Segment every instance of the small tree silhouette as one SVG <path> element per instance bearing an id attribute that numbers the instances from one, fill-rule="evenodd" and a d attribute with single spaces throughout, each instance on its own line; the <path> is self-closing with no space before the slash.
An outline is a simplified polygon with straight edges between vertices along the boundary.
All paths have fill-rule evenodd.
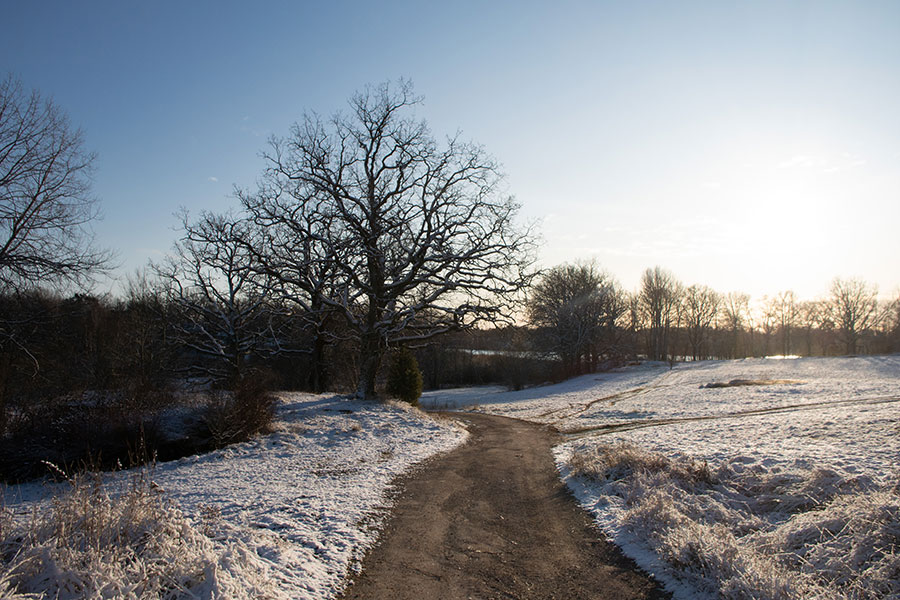
<path id="1" fill-rule="evenodd" d="M 388 394 L 416 406 L 421 395 L 423 386 L 423 379 L 415 357 L 408 348 L 403 347 L 395 353 L 388 375 L 387 386 Z"/>

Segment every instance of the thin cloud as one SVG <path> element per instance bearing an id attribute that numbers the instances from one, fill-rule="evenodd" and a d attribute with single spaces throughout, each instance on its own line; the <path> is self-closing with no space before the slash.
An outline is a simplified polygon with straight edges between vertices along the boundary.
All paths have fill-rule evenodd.
<path id="1" fill-rule="evenodd" d="M 843 152 L 840 156 L 820 157 L 809 155 L 795 155 L 777 165 L 777 169 L 808 168 L 817 168 L 823 173 L 831 173 L 838 172 L 860 167 L 867 164 L 867 160 L 847 152 Z"/>
<path id="2" fill-rule="evenodd" d="M 867 160 L 858 156 L 852 154 L 848 152 L 844 152 L 839 160 L 823 169 L 823 173 L 833 173 L 858 168 L 867 164 Z"/>
<path id="3" fill-rule="evenodd" d="M 778 169 L 785 169 L 799 167 L 812 167 L 817 165 L 820 161 L 814 157 L 807 155 L 796 155 L 778 164 Z"/>
<path id="4" fill-rule="evenodd" d="M 211 176 L 207 178 L 208 181 L 213 182 L 215 183 L 219 181 L 219 179 L 217 177 Z"/>

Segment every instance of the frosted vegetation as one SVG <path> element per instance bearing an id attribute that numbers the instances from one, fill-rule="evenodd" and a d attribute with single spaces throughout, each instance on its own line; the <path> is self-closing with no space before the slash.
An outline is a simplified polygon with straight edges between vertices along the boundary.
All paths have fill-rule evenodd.
<path id="1" fill-rule="evenodd" d="M 712 469 L 706 462 L 685 455 L 674 458 L 624 443 L 615 445 L 573 448 L 571 452 L 562 451 L 557 455 L 581 500 L 596 513 L 617 542 L 637 553 L 649 549 L 655 556 L 651 568 L 671 581 L 688 584 L 688 589 L 704 592 L 711 597 L 738 598 L 896 598 L 900 591 L 900 502 L 896 478 L 883 484 L 865 476 L 853 476 L 825 467 L 784 470 L 754 464 L 737 457 Z M 696 597 L 696 592 L 686 592 L 683 597 Z"/>
<path id="2" fill-rule="evenodd" d="M 222 528 L 210 520 L 197 525 L 164 496 L 142 473 L 134 476 L 130 489 L 120 494 L 110 494 L 98 476 L 84 476 L 70 480 L 71 488 L 52 500 L 48 505 L 17 524 L 6 511 L 0 522 L 0 554 L 5 557 L 0 569 L 0 596 L 11 600 L 48 597 L 62 600 L 82 598 L 147 598 L 215 597 L 244 598 L 276 597 L 276 590 L 265 562 L 240 539 L 229 540 L 220 534 Z"/>
<path id="3" fill-rule="evenodd" d="M 900 599 L 900 356 L 884 357 L 723 361 L 634 367 L 607 374 L 588 375 L 557 385 L 507 393 L 494 388 L 429 393 L 421 400 L 425 405 L 476 406 L 478 410 L 546 422 L 568 433 L 569 441 L 555 449 L 560 473 L 606 534 L 679 597 L 779 599 L 806 598 Z"/>
<path id="4" fill-rule="evenodd" d="M 5 488 L 0 523 L 0 598 L 281 598 L 308 599 L 332 597 L 342 589 L 348 573 L 374 541 L 391 503 L 391 481 L 421 461 L 461 443 L 467 434 L 448 421 L 436 421 L 408 405 L 349 402 L 341 398 L 303 394 L 282 394 L 272 434 L 211 453 L 159 465 L 151 472 L 111 474 L 104 483 L 94 476 L 56 484 L 29 483 Z"/>

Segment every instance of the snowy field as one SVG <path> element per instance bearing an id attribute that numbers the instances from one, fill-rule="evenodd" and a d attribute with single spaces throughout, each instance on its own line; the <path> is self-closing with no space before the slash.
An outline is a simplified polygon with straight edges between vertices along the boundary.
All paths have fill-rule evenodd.
<path id="1" fill-rule="evenodd" d="M 568 441 L 555 449 L 561 474 L 604 532 L 680 598 L 900 598 L 900 356 L 880 357 L 715 361 L 675 366 L 649 365 L 574 379 L 561 384 L 511 392 L 490 388 L 429 393 L 424 404 L 461 407 L 548 423 L 568 434 Z"/>
<path id="2" fill-rule="evenodd" d="M 183 515 L 194 530 L 204 530 L 218 554 L 218 563 L 206 566 L 207 572 L 197 581 L 184 584 L 186 597 L 253 597 L 315 599 L 334 597 L 344 586 L 347 574 L 377 539 L 380 524 L 387 515 L 391 501 L 391 481 L 425 459 L 455 447 L 466 439 L 467 432 L 449 420 L 437 420 L 404 405 L 351 402 L 339 397 L 282 394 L 274 434 L 202 456 L 196 456 L 158 465 L 151 475 L 153 482 L 175 506 L 175 519 Z M 52 505 L 50 498 L 68 488 L 69 484 L 31 484 L 0 488 L 6 509 L 21 524 L 36 510 L 47 512 Z M 105 485 L 112 490 L 127 489 L 133 476 L 125 472 L 107 477 Z M 78 591 L 57 590 L 60 598 L 79 597 Z M 118 590 L 111 597 L 140 597 Z M 0 596 L 3 596 L 2 575 L 0 571 Z"/>

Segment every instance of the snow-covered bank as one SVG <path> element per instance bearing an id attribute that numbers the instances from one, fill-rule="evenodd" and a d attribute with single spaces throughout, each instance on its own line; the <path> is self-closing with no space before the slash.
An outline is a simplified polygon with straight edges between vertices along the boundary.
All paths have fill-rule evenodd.
<path id="1" fill-rule="evenodd" d="M 248 567 L 263 571 L 277 582 L 272 598 L 333 598 L 342 588 L 348 571 L 374 542 L 390 505 L 391 482 L 423 460 L 458 446 L 468 434 L 450 421 L 439 421 L 405 405 L 350 402 L 343 398 L 282 393 L 274 434 L 208 454 L 158 465 L 151 476 L 155 484 L 198 527 L 208 530 L 220 548 L 236 543 L 253 554 Z M 30 483 L 3 489 L 4 504 L 18 520 L 26 519 L 37 506 L 46 510 L 50 496 L 65 489 L 68 484 L 45 485 Z M 126 489 L 131 475 L 125 472 L 108 477 L 107 487 Z"/>
<path id="2" fill-rule="evenodd" d="M 573 436 L 555 450 L 560 473 L 606 534 L 646 569 L 662 580 L 680 598 L 900 598 L 900 356 L 714 361 L 675 366 L 647 365 L 580 377 L 560 384 L 508 393 L 489 388 L 431 393 L 425 401 L 432 404 L 477 405 L 478 410 L 548 423 Z M 738 380 L 755 385 L 706 387 Z"/>

